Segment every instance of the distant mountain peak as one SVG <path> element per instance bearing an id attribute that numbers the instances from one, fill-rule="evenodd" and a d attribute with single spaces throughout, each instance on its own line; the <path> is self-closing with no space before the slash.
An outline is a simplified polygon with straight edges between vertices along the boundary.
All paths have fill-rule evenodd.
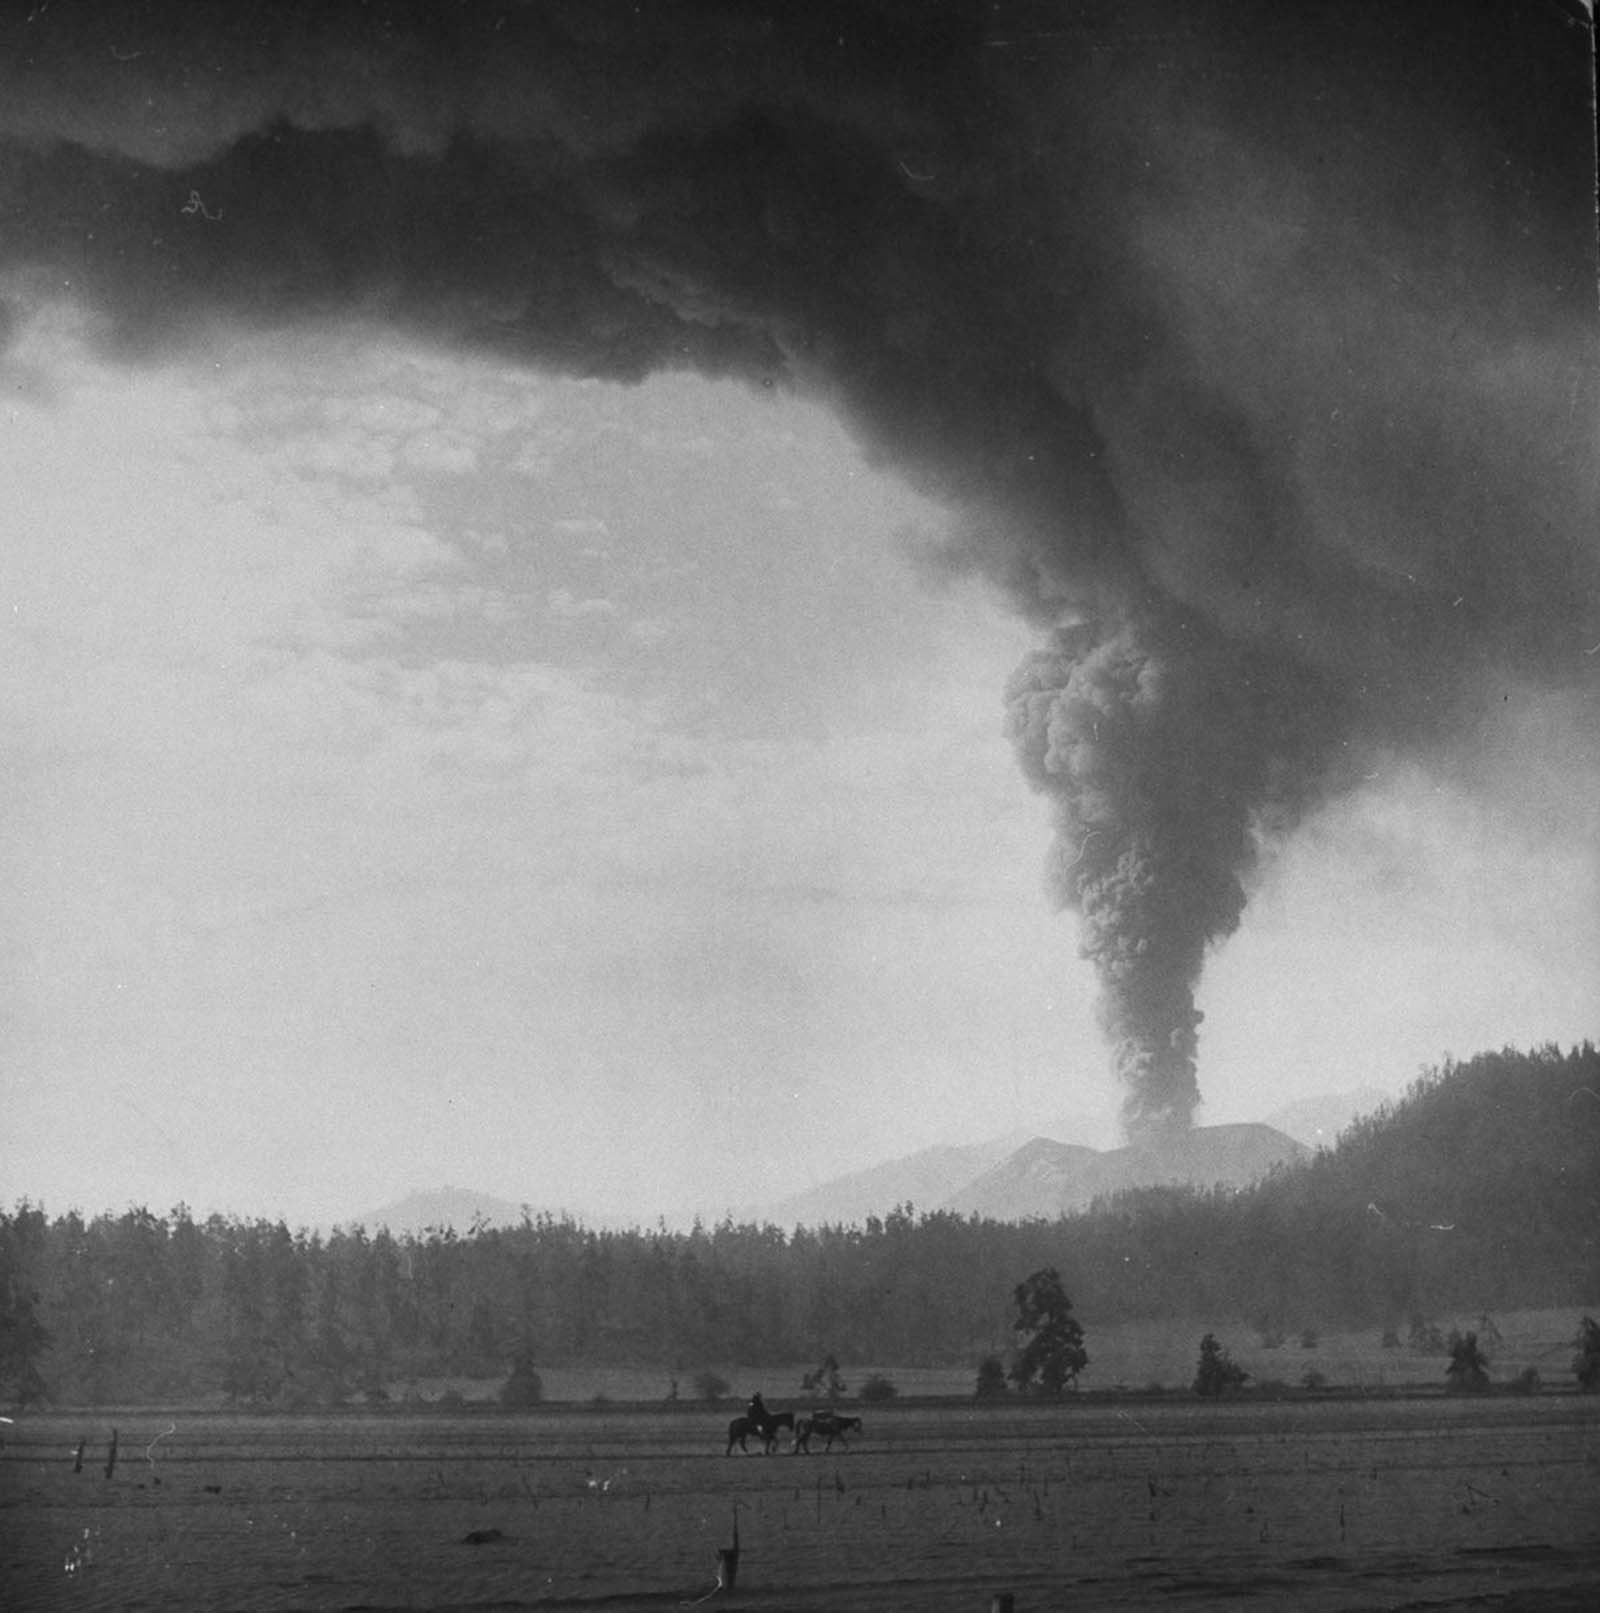
<path id="1" fill-rule="evenodd" d="M 943 1204 L 950 1194 L 1011 1152 L 1017 1145 L 1017 1135 L 970 1144 L 936 1144 L 907 1156 L 845 1174 L 803 1192 L 741 1212 L 738 1216 L 782 1226 L 807 1225 L 860 1224 L 872 1217 L 882 1217 L 900 1205 L 910 1205 L 919 1210 L 930 1210 Z"/>
<path id="2" fill-rule="evenodd" d="M 468 1232 L 476 1221 L 491 1226 L 511 1226 L 520 1224 L 525 1207 L 494 1196 L 449 1186 L 441 1188 L 415 1191 L 390 1204 L 349 1218 L 339 1223 L 343 1227 L 360 1227 L 372 1234 L 384 1228 L 397 1235 L 421 1233 L 431 1227 L 451 1229 L 458 1233 Z"/>
<path id="3" fill-rule="evenodd" d="M 862 1224 L 907 1203 L 920 1211 L 940 1210 L 1001 1220 L 1047 1218 L 1088 1206 L 1095 1198 L 1127 1188 L 1175 1183 L 1241 1186 L 1308 1152 L 1293 1136 L 1264 1123 L 1248 1122 L 1193 1129 L 1160 1153 L 1137 1145 L 1103 1151 L 1045 1136 L 1019 1133 L 977 1144 L 935 1146 L 887 1163 L 846 1174 L 801 1194 L 743 1212 L 740 1217 L 786 1225 Z"/>
<path id="4" fill-rule="evenodd" d="M 1049 1218 L 1087 1207 L 1094 1199 L 1129 1188 L 1177 1183 L 1242 1186 L 1322 1145 L 1320 1135 L 1297 1136 L 1292 1125 L 1244 1122 L 1194 1128 L 1158 1152 L 1136 1144 L 1107 1150 L 1022 1132 L 969 1144 L 936 1144 L 903 1157 L 848 1173 L 782 1200 L 732 1209 L 734 1219 L 785 1226 L 860 1225 L 907 1205 L 920 1212 L 941 1210 L 1002 1220 Z M 339 1225 L 375 1233 L 384 1226 L 397 1237 L 443 1227 L 465 1235 L 477 1221 L 490 1227 L 517 1226 L 525 1215 L 526 1205 L 448 1185 L 414 1192 L 385 1206 L 344 1219 Z M 1387 1100 L 1386 1094 L 1367 1090 L 1306 1102 L 1282 1112 L 1296 1124 L 1343 1124 Z M 564 1212 L 535 1208 L 533 1214 Z"/>
<path id="5" fill-rule="evenodd" d="M 1289 1136 L 1259 1122 L 1194 1128 L 1159 1149 L 1137 1145 L 1102 1152 L 1035 1138 L 952 1196 L 945 1207 L 960 1213 L 1007 1221 L 1049 1218 L 1087 1208 L 1097 1198 L 1134 1188 L 1177 1184 L 1243 1186 L 1267 1174 L 1273 1167 L 1303 1157 L 1307 1150 Z"/>

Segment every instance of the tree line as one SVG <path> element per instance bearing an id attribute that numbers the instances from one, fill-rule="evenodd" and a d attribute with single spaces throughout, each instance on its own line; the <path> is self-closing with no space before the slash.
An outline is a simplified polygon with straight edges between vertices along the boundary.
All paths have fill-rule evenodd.
<path id="1" fill-rule="evenodd" d="M 1023 1273 L 1057 1270 L 1086 1326 L 1164 1316 L 1233 1317 L 1266 1328 L 1371 1325 L 1394 1329 L 1433 1315 L 1600 1302 L 1600 1054 L 1588 1043 L 1573 1049 L 1506 1050 L 1425 1072 L 1403 1099 L 1355 1125 L 1336 1145 L 1245 1190 L 1162 1188 L 1125 1193 L 1076 1215 L 1009 1224 L 905 1205 L 862 1225 L 785 1229 L 728 1221 L 687 1231 L 591 1229 L 569 1218 L 526 1215 L 520 1225 L 401 1236 L 345 1228 L 326 1235 L 273 1222 L 131 1208 L 119 1215 L 51 1214 L 26 1202 L 0 1216 L 0 1395 L 26 1402 L 196 1401 L 220 1395 L 240 1404 L 310 1406 L 381 1394 L 393 1382 L 436 1375 L 504 1376 L 515 1362 L 653 1365 L 688 1379 L 709 1364 L 776 1365 L 828 1357 L 893 1365 L 973 1365 L 1011 1349 L 1015 1288 Z"/>

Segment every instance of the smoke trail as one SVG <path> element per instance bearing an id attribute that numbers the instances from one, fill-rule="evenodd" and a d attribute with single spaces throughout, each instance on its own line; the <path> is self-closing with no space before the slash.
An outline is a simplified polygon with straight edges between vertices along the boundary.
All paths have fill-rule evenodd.
<path id="1" fill-rule="evenodd" d="M 1135 1132 L 1155 1137 L 1187 1124 L 1197 1101 L 1195 991 L 1207 949 L 1237 928 L 1261 851 L 1386 751 L 1449 767 L 1508 689 L 1592 689 L 1597 603 L 1592 95 L 1584 13 L 1554 5 L 1096 5 L 1093 0 L 634 6 L 549 3 L 509 7 L 410 4 L 228 7 L 38 7 L 0 36 L 0 266 L 22 299 L 62 284 L 101 313 L 118 352 L 160 355 L 221 326 L 355 318 L 581 375 L 630 380 L 669 367 L 793 386 L 830 401 L 873 448 L 960 516 L 944 563 L 992 579 L 1043 636 L 1010 688 L 1008 721 L 1025 769 L 1057 817 L 1052 889 L 1080 917 Z"/>

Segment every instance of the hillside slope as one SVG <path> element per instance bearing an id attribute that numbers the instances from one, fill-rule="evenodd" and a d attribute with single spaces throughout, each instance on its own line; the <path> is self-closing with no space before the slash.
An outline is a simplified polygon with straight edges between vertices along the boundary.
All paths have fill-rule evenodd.
<path id="1" fill-rule="evenodd" d="M 1016 1147 L 1016 1136 L 966 1145 L 936 1146 L 824 1182 L 814 1188 L 747 1212 L 747 1217 L 784 1227 L 863 1224 L 871 1217 L 881 1217 L 900 1204 L 929 1209 L 943 1204 L 956 1192 L 1006 1157 Z"/>
<path id="2" fill-rule="evenodd" d="M 1353 1124 L 1337 1144 L 1235 1196 L 1177 1188 L 1139 1189 L 1062 1225 L 1073 1271 L 1087 1301 L 1123 1315 L 1159 1315 L 1178 1310 L 1287 1322 L 1302 1319 L 1398 1324 L 1443 1313 L 1600 1303 L 1600 1053 L 1587 1044 L 1564 1055 L 1558 1048 L 1488 1054 L 1444 1067 L 1414 1083 L 1404 1098 Z"/>
<path id="3" fill-rule="evenodd" d="M 414 1192 L 391 1204 L 356 1215 L 340 1225 L 351 1231 L 358 1227 L 371 1235 L 385 1228 L 397 1237 L 422 1234 L 433 1228 L 452 1230 L 458 1234 L 468 1233 L 475 1221 L 488 1226 L 510 1227 L 518 1225 L 523 1217 L 523 1206 L 482 1193 L 448 1186 L 438 1189 Z"/>
<path id="4" fill-rule="evenodd" d="M 1192 1129 L 1161 1151 L 1131 1146 L 1103 1152 L 1035 1139 L 946 1201 L 946 1209 L 1003 1220 L 1051 1217 L 1085 1209 L 1097 1199 L 1138 1188 L 1183 1184 L 1205 1187 L 1243 1187 L 1305 1156 L 1307 1150 L 1293 1139 L 1265 1125 L 1245 1123 Z"/>
<path id="5" fill-rule="evenodd" d="M 1433 1295 L 1447 1290 L 1495 1292 L 1501 1305 L 1535 1304 L 1558 1292 L 1600 1302 L 1600 1052 L 1588 1043 L 1565 1054 L 1553 1045 L 1527 1053 L 1505 1050 L 1446 1065 L 1414 1083 L 1402 1100 L 1354 1123 L 1334 1150 L 1316 1155 L 1303 1169 L 1267 1186 L 1263 1201 L 1287 1216 L 1359 1218 L 1388 1288 L 1388 1309 L 1426 1308 Z"/>
<path id="6" fill-rule="evenodd" d="M 1353 1123 L 1392 1102 L 1392 1095 L 1376 1087 L 1364 1086 L 1350 1091 L 1320 1095 L 1297 1101 L 1264 1116 L 1263 1123 L 1286 1134 L 1310 1149 L 1331 1147 Z"/>

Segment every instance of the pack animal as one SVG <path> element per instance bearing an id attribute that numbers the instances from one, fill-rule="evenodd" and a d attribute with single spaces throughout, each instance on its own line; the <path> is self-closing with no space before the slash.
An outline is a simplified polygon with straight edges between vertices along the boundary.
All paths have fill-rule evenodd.
<path id="1" fill-rule="evenodd" d="M 812 1437 L 821 1437 L 824 1441 L 824 1453 L 830 1451 L 835 1440 L 848 1447 L 848 1435 L 862 1431 L 861 1418 L 823 1411 L 799 1419 L 795 1424 L 793 1449 L 796 1454 L 803 1452 L 810 1453 Z"/>

